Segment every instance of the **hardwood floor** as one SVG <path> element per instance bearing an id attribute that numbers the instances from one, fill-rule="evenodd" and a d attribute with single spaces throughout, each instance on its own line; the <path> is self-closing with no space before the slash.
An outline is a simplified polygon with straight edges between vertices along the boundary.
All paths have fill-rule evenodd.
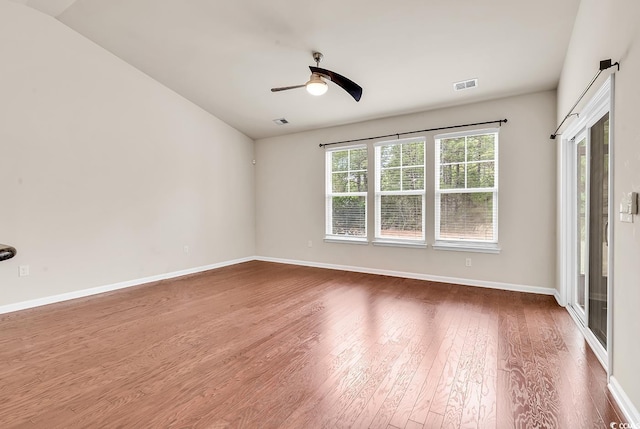
<path id="1" fill-rule="evenodd" d="M 0 428 L 162 428 L 167 427 L 228 428 L 472 428 L 608 428 L 610 422 L 624 422 L 607 391 L 605 373 L 565 309 L 558 306 L 552 297 L 261 262 L 251 262 L 199 274 L 0 316 Z"/>

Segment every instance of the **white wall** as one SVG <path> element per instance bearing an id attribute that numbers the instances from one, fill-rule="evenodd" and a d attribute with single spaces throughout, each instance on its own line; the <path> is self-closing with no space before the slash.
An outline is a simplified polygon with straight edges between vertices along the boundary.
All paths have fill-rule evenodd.
<path id="1" fill-rule="evenodd" d="M 0 306 L 247 257 L 255 254 L 255 213 L 253 159 L 253 141 L 50 17 L 21 5 L 0 0 L 0 242 L 17 247 L 18 257 L 0 263 Z M 31 276 L 18 278 L 18 265 L 30 265 Z M 190 254 L 183 253 L 183 245 L 190 246 Z"/>
<path id="2" fill-rule="evenodd" d="M 556 100 L 554 91 L 514 97 L 428 112 L 260 140 L 256 141 L 256 165 L 257 253 L 261 257 L 275 258 L 440 276 L 514 285 L 555 288 L 555 212 L 556 160 L 555 147 L 547 138 L 555 126 Z M 499 238 L 502 251 L 499 255 L 436 250 L 329 243 L 324 243 L 324 207 L 325 150 L 318 148 L 319 143 L 373 136 L 418 129 L 499 119 L 510 121 L 500 131 L 499 204 Z M 428 133 L 427 138 L 428 189 L 433 189 L 434 133 Z M 430 244 L 434 241 L 433 191 L 427 194 L 427 239 Z M 464 267 L 467 256 L 472 258 L 473 267 Z M 314 247 L 306 247 L 310 239 Z"/>
<path id="3" fill-rule="evenodd" d="M 614 160 L 613 207 L 618 208 L 623 193 L 632 191 L 640 192 L 640 88 L 637 83 L 640 72 L 640 3 L 636 0 L 582 0 L 571 40 L 558 91 L 558 108 L 559 118 L 565 115 L 597 70 L 599 60 L 610 58 L 621 63 L 621 69 L 615 77 L 614 134 Z M 613 249 L 614 254 L 613 301 L 609 307 L 613 314 L 613 367 L 609 369 L 637 410 L 640 409 L 640 380 L 638 360 L 640 353 L 640 318 L 637 311 L 640 305 L 640 217 L 636 216 L 634 224 L 622 223 L 616 219 L 613 225 Z"/>

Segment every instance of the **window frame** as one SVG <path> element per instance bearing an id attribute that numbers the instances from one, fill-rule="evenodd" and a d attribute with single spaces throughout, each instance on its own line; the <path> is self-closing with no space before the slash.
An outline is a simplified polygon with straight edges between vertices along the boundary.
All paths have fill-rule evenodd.
<path id="1" fill-rule="evenodd" d="M 369 184 L 369 148 L 367 144 L 359 144 L 357 145 L 343 146 L 326 149 L 325 154 L 325 242 L 342 242 L 358 244 L 368 244 L 368 235 L 369 231 L 368 226 Z M 367 166 L 365 170 L 367 175 L 367 190 L 363 192 L 333 192 L 333 180 L 332 159 L 333 153 L 347 150 L 350 151 L 356 149 L 365 149 L 367 154 Z M 349 235 L 333 234 L 333 197 L 339 196 L 356 196 L 365 198 L 364 229 L 364 236 L 359 236 Z M 345 172 L 353 171 L 348 168 Z M 364 171 L 362 170 L 352 170 L 355 171 Z"/>
<path id="2" fill-rule="evenodd" d="M 499 208 L 498 204 L 499 198 L 499 128 L 488 128 L 486 129 L 478 129 L 452 133 L 441 134 L 434 136 L 434 148 L 435 162 L 434 175 L 435 179 L 434 186 L 434 249 L 443 250 L 457 250 L 490 253 L 500 253 L 498 232 L 500 227 L 498 218 Z M 466 182 L 464 188 L 440 189 L 441 159 L 441 140 L 482 135 L 494 134 L 494 180 L 493 187 L 475 188 L 468 188 Z M 493 240 L 482 240 L 470 238 L 441 238 L 440 224 L 441 220 L 441 195 L 446 194 L 462 194 L 485 193 L 489 192 L 493 194 L 492 226 Z M 468 160 L 468 148 L 465 140 L 465 165 L 476 162 Z"/>
<path id="3" fill-rule="evenodd" d="M 426 204 L 427 170 L 426 165 L 427 151 L 426 136 L 418 136 L 414 137 L 394 140 L 381 141 L 373 144 L 374 154 L 374 237 L 373 245 L 392 245 L 412 247 L 426 247 Z M 421 142 L 423 146 L 423 162 L 421 166 L 423 169 L 423 186 L 422 190 L 381 191 L 381 178 L 383 169 L 381 165 L 381 147 L 386 146 L 399 145 Z M 382 236 L 381 232 L 382 220 L 382 211 L 381 196 L 391 196 L 414 195 L 418 195 L 422 197 L 421 217 L 421 238 L 415 238 Z M 402 168 L 415 168 L 418 166 L 402 166 L 402 159 L 398 168 L 401 172 L 400 176 L 402 181 Z"/>

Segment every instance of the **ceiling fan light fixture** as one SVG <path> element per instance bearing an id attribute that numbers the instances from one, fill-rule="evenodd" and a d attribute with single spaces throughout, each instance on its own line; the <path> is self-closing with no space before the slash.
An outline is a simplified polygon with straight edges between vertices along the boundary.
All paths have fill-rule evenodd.
<path id="1" fill-rule="evenodd" d="M 349 79 L 333 71 L 318 67 L 322 58 L 322 54 L 314 51 L 313 56 L 316 66 L 309 66 L 311 73 L 310 80 L 304 84 L 297 85 L 271 88 L 271 92 L 279 92 L 306 87 L 307 92 L 315 96 L 323 95 L 328 89 L 328 81 L 332 82 L 347 92 L 356 102 L 360 101 L 362 94 L 362 87 Z"/>
<path id="2" fill-rule="evenodd" d="M 312 74 L 310 79 L 306 84 L 306 88 L 307 92 L 315 96 L 322 95 L 328 91 L 328 86 L 326 82 L 318 75 L 314 73 Z"/>

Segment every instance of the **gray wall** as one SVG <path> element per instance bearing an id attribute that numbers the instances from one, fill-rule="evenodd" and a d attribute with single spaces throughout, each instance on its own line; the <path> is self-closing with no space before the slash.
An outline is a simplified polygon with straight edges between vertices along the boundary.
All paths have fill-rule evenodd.
<path id="1" fill-rule="evenodd" d="M 392 271 L 523 286 L 555 288 L 555 221 L 556 157 L 555 146 L 549 142 L 548 135 L 555 128 L 556 106 L 555 90 L 463 106 L 260 140 L 256 141 L 256 165 L 257 255 L 264 257 Z M 510 120 L 501 130 L 499 152 L 499 238 L 502 251 L 499 255 L 423 249 L 328 243 L 323 242 L 325 203 L 324 195 L 325 165 L 325 151 L 318 147 L 319 143 L 358 138 L 433 127 L 498 119 Z M 434 240 L 433 185 L 434 133 L 427 133 L 427 181 L 427 241 L 432 244 Z M 472 258 L 472 267 L 465 267 L 466 257 Z M 306 245 L 312 240 L 312 248 Z"/>
<path id="2" fill-rule="evenodd" d="M 253 141 L 53 19 L 24 6 L 2 0 L 0 10 L 0 242 L 16 246 L 19 256 L 0 263 L 0 306 L 247 257 L 254 255 L 254 209 Z M 30 265 L 31 276 L 18 278 L 18 265 Z"/>
<path id="3" fill-rule="evenodd" d="M 636 0 L 582 0 L 574 28 L 558 91 L 558 119 L 565 115 L 597 70 L 599 60 L 610 58 L 621 63 L 621 70 L 615 76 L 614 133 L 614 160 L 613 207 L 617 208 L 624 193 L 633 191 L 640 192 L 640 88 L 637 83 L 640 72 L 640 3 Z M 610 372 L 624 390 L 636 409 L 640 409 L 640 380 L 638 360 L 640 353 L 640 318 L 638 312 L 640 300 L 640 219 L 637 215 L 633 224 L 622 223 L 616 218 L 613 224 L 613 249 L 614 254 L 613 279 L 613 301 L 609 307 L 613 314 L 613 367 Z"/>

